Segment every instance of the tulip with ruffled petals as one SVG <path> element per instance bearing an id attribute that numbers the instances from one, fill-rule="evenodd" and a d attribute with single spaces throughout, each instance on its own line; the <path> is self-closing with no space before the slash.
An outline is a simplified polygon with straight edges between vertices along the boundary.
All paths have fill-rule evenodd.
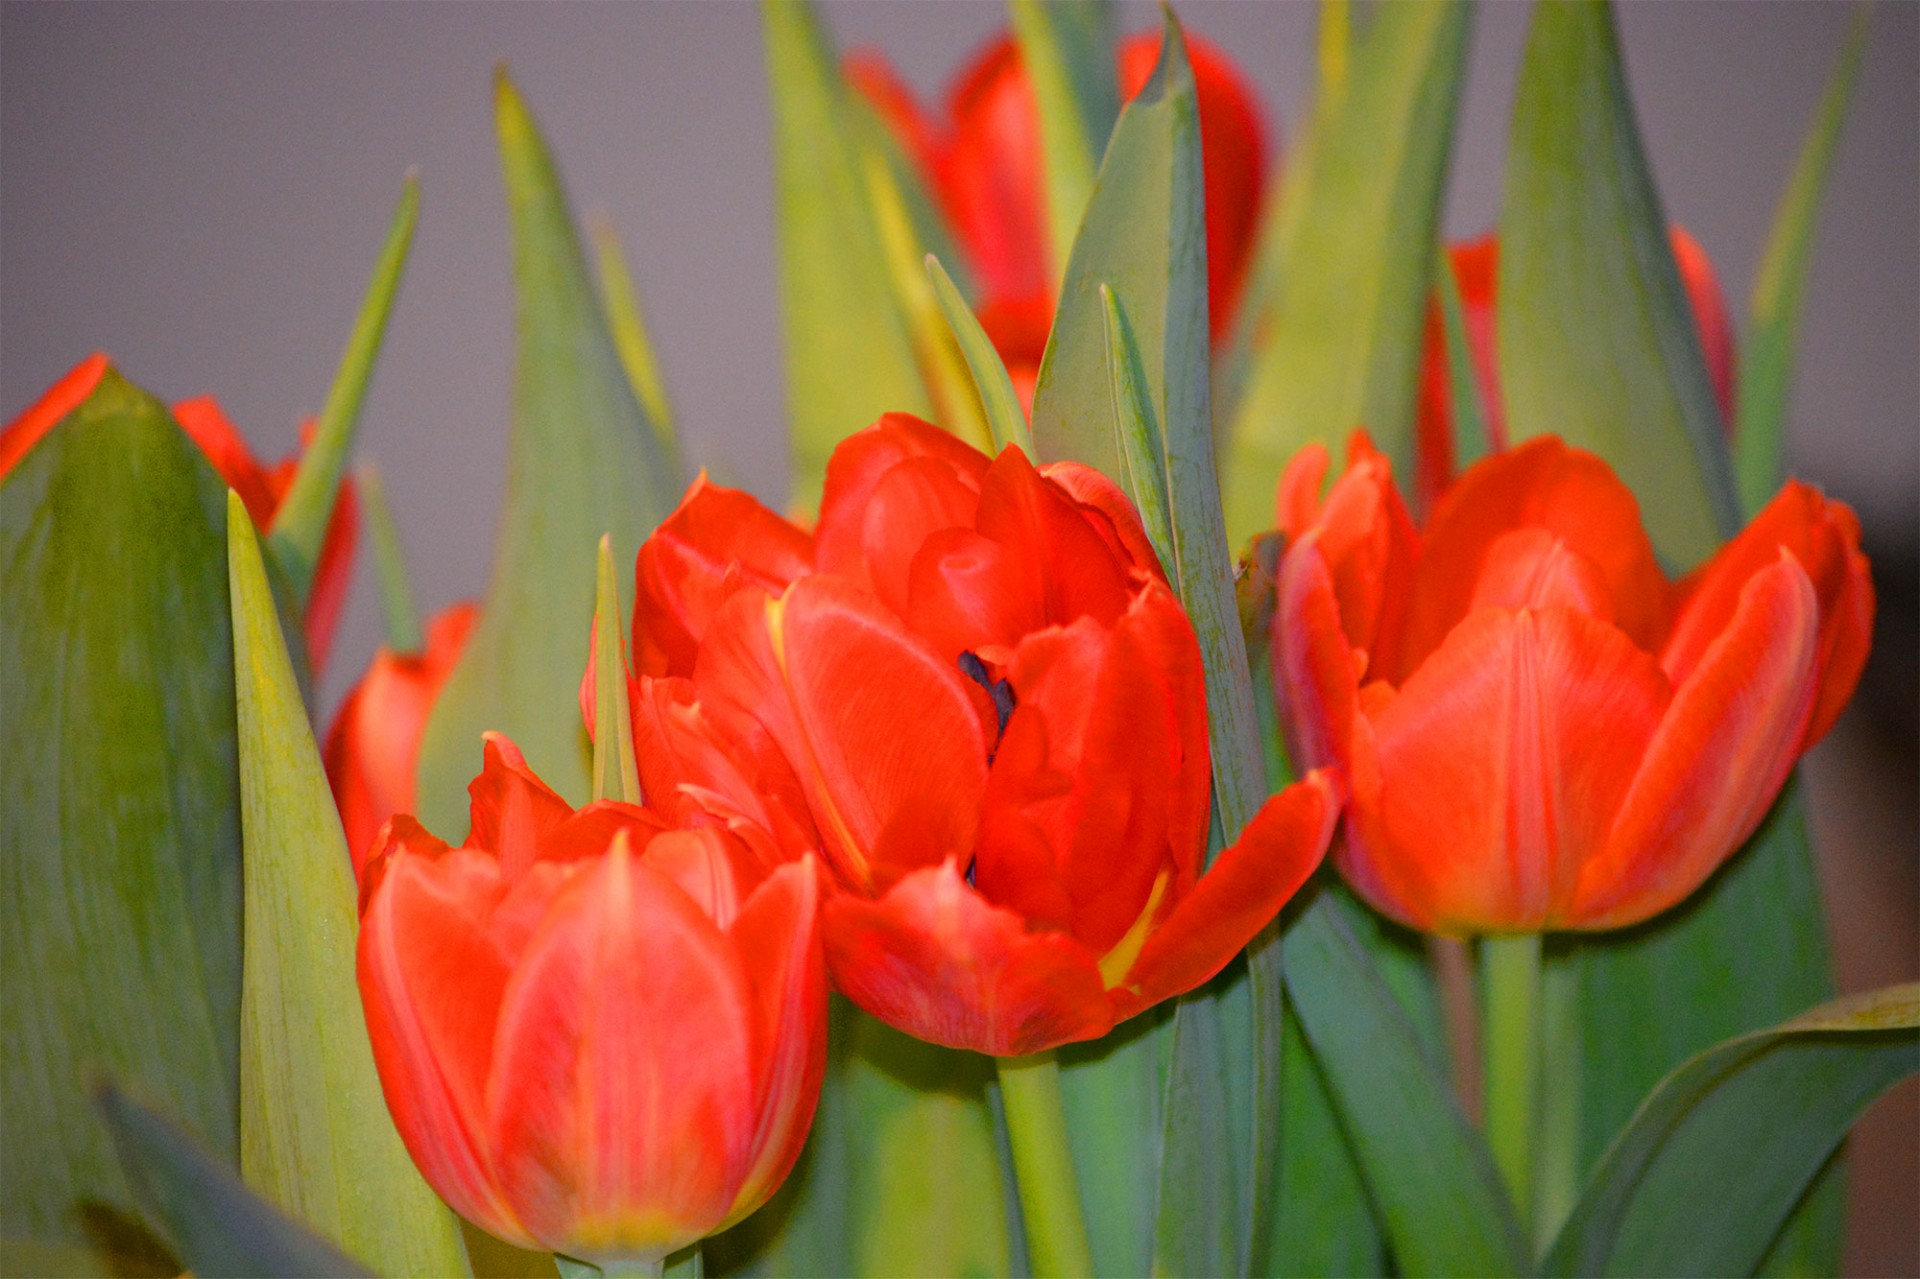
<path id="1" fill-rule="evenodd" d="M 1851 510 L 1793 482 L 1734 540 L 1684 581 L 1670 585 L 1656 563 L 1632 494 L 1600 459 L 1545 436 L 1469 469 L 1417 533 L 1379 453 L 1357 438 L 1345 474 L 1320 501 L 1325 450 L 1303 452 L 1281 482 L 1280 522 L 1290 541 L 1279 570 L 1273 640 L 1276 684 L 1296 763 L 1335 768 L 1348 789 L 1344 840 L 1334 856 L 1340 871 L 1372 905 L 1413 928 L 1459 935 L 1623 928 L 1671 907 L 1692 892 L 1753 833 L 1798 756 L 1828 730 L 1865 663 L 1874 599 Z"/>
<path id="2" fill-rule="evenodd" d="M 805 1143 L 824 1068 L 826 982 L 818 939 L 815 862 L 805 858 L 764 874 L 743 845 L 716 825 L 676 830 L 644 808 L 605 800 L 576 811 L 535 778 L 508 741 L 489 737 L 483 774 L 472 784 L 472 828 L 465 847 L 450 849 L 403 815 L 390 822 L 364 883 L 357 966 L 374 1056 L 397 1128 L 429 1183 L 463 1216 L 508 1242 L 610 1265 L 648 1265 L 750 1214 L 780 1186 Z"/>
<path id="3" fill-rule="evenodd" d="M 262 465 L 210 396 L 175 403 L 172 410 L 177 423 L 194 442 L 227 486 L 237 492 L 256 526 L 268 530 L 299 469 L 297 457 L 289 457 L 270 467 Z M 343 612 L 359 525 L 358 504 L 351 480 L 342 485 L 323 537 L 303 620 L 309 666 L 316 675 L 324 669 Z M 111 363 L 98 352 L 74 367 L 35 404 L 0 431 L 0 475 L 2 479 L 47 433 L 91 394 Z"/>
<path id="4" fill-rule="evenodd" d="M 634 737 L 648 794 L 685 794 L 745 825 L 785 822 L 795 847 L 819 847 L 840 886 L 823 909 L 828 960 L 836 985 L 869 1012 L 929 1041 L 1013 1057 L 1104 1034 L 1117 1022 L 1212 977 L 1270 919 L 1321 859 L 1336 811 L 1327 782 L 1317 774 L 1271 801 L 1203 877 L 1210 775 L 1200 651 L 1191 625 L 1163 577 L 1134 511 L 1111 480 L 1073 463 L 1035 469 L 1017 448 L 990 459 L 942 431 L 900 414 L 842 443 L 829 464 L 811 572 L 762 583 L 717 555 L 674 555 L 710 577 L 709 587 L 645 592 L 634 622 L 698 637 L 689 675 L 639 683 Z M 671 624 L 651 614 L 677 598 L 719 605 Z M 680 529 L 719 523 L 675 518 Z M 687 506 L 717 501 L 698 489 Z"/>

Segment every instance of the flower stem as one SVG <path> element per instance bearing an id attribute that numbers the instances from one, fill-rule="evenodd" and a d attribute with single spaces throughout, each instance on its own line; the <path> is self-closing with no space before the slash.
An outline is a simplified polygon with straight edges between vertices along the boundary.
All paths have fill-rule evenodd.
<path id="1" fill-rule="evenodd" d="M 1486 1136 L 1496 1164 L 1505 1180 L 1523 1237 L 1531 1239 L 1534 1210 L 1534 1132 L 1538 1103 L 1539 1032 L 1541 1019 L 1541 938 L 1537 933 L 1517 936 L 1484 938 L 1481 945 L 1483 995 L 1484 1119 Z"/>
<path id="2" fill-rule="evenodd" d="M 1544 1255 L 1570 1212 L 1579 1192 L 1580 1074 L 1579 971 L 1570 963 L 1560 959 L 1546 963 L 1543 974 L 1539 1060 L 1540 1076 L 1537 1084 L 1533 1221 L 1536 1256 Z"/>
<path id="3" fill-rule="evenodd" d="M 1059 1090 L 1059 1069 L 1052 1051 L 1019 1058 L 996 1058 L 1023 1218 L 1026 1228 L 1032 1272 L 1039 1279 L 1092 1274 L 1092 1260 Z"/>

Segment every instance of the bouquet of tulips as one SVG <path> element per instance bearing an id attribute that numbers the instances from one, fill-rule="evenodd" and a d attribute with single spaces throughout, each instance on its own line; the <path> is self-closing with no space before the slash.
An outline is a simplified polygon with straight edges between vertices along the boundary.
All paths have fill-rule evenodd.
<path id="1" fill-rule="evenodd" d="M 1795 761 L 1835 723 L 1865 664 L 1875 600 L 1853 512 L 1779 472 L 1796 314 L 1822 178 L 1864 35 L 1857 27 L 1776 221 L 1766 281 L 1740 345 L 1706 256 L 1661 214 L 1627 100 L 1611 12 L 1592 0 L 1541 3 L 1521 67 L 1498 237 L 1447 247 L 1438 232 L 1471 15 L 1454 2 L 1323 9 L 1318 99 L 1283 165 L 1234 61 L 1178 23 L 1116 41 L 1103 5 L 1012 0 L 1010 25 L 930 111 L 879 58 L 838 55 L 804 2 L 766 4 L 794 484 L 779 509 L 688 469 L 617 245 L 584 253 L 546 141 L 504 70 L 495 95 L 519 300 L 509 487 L 488 594 L 421 623 L 375 474 L 348 479 L 359 410 L 404 267 L 419 196 L 409 178 L 332 390 L 299 458 L 263 467 L 210 399 L 167 406 L 89 357 L 0 434 L 4 1125 L 0 1270 L 10 1274 L 1517 1274 L 1826 1272 L 1837 1264 L 1841 1139 L 1869 1101 L 1920 1067 L 1920 989 L 1832 998 Z M 390 639 L 327 725 L 309 711 L 363 533 L 379 566 Z"/>

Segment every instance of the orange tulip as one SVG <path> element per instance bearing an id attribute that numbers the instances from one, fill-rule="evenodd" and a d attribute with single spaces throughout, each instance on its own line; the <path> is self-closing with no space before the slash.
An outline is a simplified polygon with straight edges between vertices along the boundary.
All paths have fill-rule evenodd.
<path id="1" fill-rule="evenodd" d="M 238 493 L 257 527 L 268 529 L 293 482 L 299 459 L 290 456 L 270 468 L 261 465 L 210 396 L 174 404 L 174 419 L 199 448 L 226 485 Z M 358 529 L 358 503 L 350 480 L 342 486 L 324 536 L 303 621 L 309 664 L 316 675 L 323 670 L 344 608 Z M 97 352 L 72 369 L 38 402 L 0 431 L 0 475 L 2 479 L 46 434 L 90 395 L 110 365 L 106 356 Z"/>
<path id="2" fill-rule="evenodd" d="M 1056 267 L 1049 259 L 1045 186 L 1037 102 L 1015 41 L 1003 33 L 987 45 L 955 80 L 942 121 L 926 113 L 887 62 L 875 53 L 856 53 L 846 61 L 847 78 L 873 104 L 916 166 L 946 218 L 979 288 L 979 317 L 1013 376 L 1029 397 L 1051 324 Z M 1203 155 L 1211 321 L 1215 336 L 1223 333 L 1234 312 L 1250 261 L 1266 186 L 1267 148 L 1259 101 L 1234 63 L 1210 43 L 1190 32 L 1185 37 L 1196 83 Z M 1118 87 L 1123 103 L 1141 91 L 1159 57 L 1162 34 L 1156 30 L 1124 38 L 1116 52 Z"/>
<path id="3" fill-rule="evenodd" d="M 1379 910 L 1415 928 L 1454 935 L 1624 928 L 1669 908 L 1693 891 L 1752 834 L 1799 755 L 1823 735 L 1850 694 L 1865 660 L 1874 602 L 1853 512 L 1794 482 L 1717 556 L 1675 585 L 1658 568 L 1632 495 L 1601 460 L 1546 436 L 1480 462 L 1441 498 L 1425 528 L 1416 532 L 1381 455 L 1357 437 L 1345 473 L 1320 501 L 1326 451 L 1303 451 L 1283 477 L 1278 508 L 1290 543 L 1279 568 L 1273 639 L 1275 678 L 1295 762 L 1335 768 L 1348 790 L 1344 839 L 1334 858 L 1349 882 Z"/>
<path id="4" fill-rule="evenodd" d="M 388 817 L 414 809 L 418 755 L 427 717 L 457 663 L 478 612 L 471 602 L 452 605 L 428 622 L 424 653 L 397 653 L 382 645 L 364 675 L 341 703 L 326 739 L 323 758 L 357 876 L 373 852 L 373 841 Z"/>
<path id="5" fill-rule="evenodd" d="M 1264 925 L 1320 861 L 1335 813 L 1327 781 L 1317 775 L 1274 798 L 1203 877 L 1210 775 L 1199 644 L 1129 504 L 1112 481 L 1073 463 L 1036 470 L 1016 448 L 991 460 L 941 430 L 900 414 L 842 443 L 829 465 L 811 572 L 763 582 L 718 554 L 642 557 L 697 568 L 709 582 L 642 593 L 634 628 L 693 634 L 698 645 L 687 675 L 637 681 L 635 735 L 646 793 L 691 798 L 736 828 L 785 831 L 761 844 L 778 856 L 818 847 L 840 887 L 823 908 L 828 962 L 838 988 L 874 1015 L 932 1042 L 1015 1056 L 1101 1035 L 1119 1021 L 1209 979 Z M 730 527 L 693 511 L 738 499 L 698 487 L 662 535 Z M 669 621 L 653 614 L 687 599 L 702 602 Z"/>
<path id="6" fill-rule="evenodd" d="M 1465 335 L 1490 447 L 1497 451 L 1508 445 L 1503 396 L 1499 385 L 1495 304 L 1498 255 L 1498 236 L 1491 236 L 1450 246 L 1448 256 L 1460 294 Z M 1421 508 L 1426 510 L 1454 479 L 1455 454 L 1450 381 L 1442 317 L 1437 299 L 1430 305 L 1425 337 L 1416 429 L 1416 492 Z M 1685 229 L 1675 224 L 1670 230 L 1670 244 L 1695 322 L 1697 335 L 1726 429 L 1731 432 L 1735 383 L 1735 348 L 1732 328 L 1717 275 L 1704 250 Z"/>
<path id="7" fill-rule="evenodd" d="M 675 830 L 641 807 L 604 800 L 577 811 L 539 782 L 505 738 L 488 737 L 483 774 L 472 784 L 472 828 L 465 847 L 450 849 L 403 815 L 389 823 L 363 889 L 357 968 L 375 1060 L 396 1126 L 427 1181 L 463 1216 L 510 1243 L 606 1263 L 651 1263 L 745 1217 L 780 1186 L 805 1143 L 824 1068 L 826 982 L 817 932 L 817 878 L 810 858 L 763 873 L 741 843 L 715 826 Z"/>

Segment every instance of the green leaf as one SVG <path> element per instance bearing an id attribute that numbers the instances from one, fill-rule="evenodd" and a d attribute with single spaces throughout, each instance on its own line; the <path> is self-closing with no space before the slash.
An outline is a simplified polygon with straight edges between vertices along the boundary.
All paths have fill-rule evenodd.
<path id="1" fill-rule="evenodd" d="M 966 361 L 984 411 L 987 427 L 995 451 L 1014 444 L 1030 457 L 1034 452 L 1025 413 L 1003 362 L 979 322 L 936 256 L 928 254 L 925 259 L 925 269 L 940 309 L 952 335 Z"/>
<path id="2" fill-rule="evenodd" d="M 1569 958 L 1581 971 L 1582 1058 L 1580 1132 L 1583 1170 L 1592 1166 L 1655 1083 L 1680 1062 L 1720 1041 L 1773 1024 L 1830 996 L 1829 959 L 1820 910 L 1820 895 L 1797 784 L 1789 783 L 1754 839 L 1685 904 L 1637 928 L 1582 940 Z M 1816 1225 L 1788 1228 L 1815 1231 L 1801 1246 L 1829 1254 L 1819 1270 L 1837 1265 L 1837 1239 L 1818 1239 L 1821 1205 L 1808 1209 Z"/>
<path id="3" fill-rule="evenodd" d="M 1735 456 L 1742 509 L 1750 513 L 1762 508 L 1781 484 L 1793 354 L 1820 202 L 1869 31 L 1869 9 L 1858 7 L 1845 48 L 1825 92 L 1788 186 L 1783 193 L 1754 289 L 1746 344 L 1742 352 L 1736 407 Z"/>
<path id="4" fill-rule="evenodd" d="M 599 543 L 595 607 L 593 623 L 596 655 L 594 686 L 597 733 L 594 741 L 592 799 L 614 798 L 635 805 L 642 803 L 628 694 L 627 646 L 620 619 L 623 615 L 617 573 L 612 554 L 610 537 L 603 536 Z"/>
<path id="5" fill-rule="evenodd" d="M 773 123 L 784 332 L 793 462 L 792 502 L 803 510 L 817 506 L 828 455 L 841 439 L 894 409 L 931 417 L 931 404 L 917 363 L 909 322 L 896 301 L 861 165 L 841 75 L 811 5 L 797 0 L 766 0 L 762 7 Z"/>
<path id="6" fill-rule="evenodd" d="M 1413 474 L 1413 425 L 1431 271 L 1456 111 L 1465 68 L 1469 13 L 1460 3 L 1381 6 L 1356 40 L 1344 90 L 1324 96 L 1298 167 L 1283 184 L 1275 217 L 1272 309 L 1248 338 L 1244 390 L 1233 407 L 1224 479 L 1228 534 L 1234 545 L 1271 524 L 1274 487 L 1289 458 L 1309 441 L 1340 447 L 1353 428 L 1364 426 L 1403 477 Z"/>
<path id="7" fill-rule="evenodd" d="M 468 1273 L 455 1218 L 419 1176 L 387 1112 L 369 1043 L 355 975 L 356 895 L 349 853 L 281 631 L 255 532 L 238 495 L 228 493 L 228 541 L 244 858 L 244 958 L 240 1050 L 241 1168 L 249 1186 L 387 1274 L 447 1275 Z"/>
<path id="8" fill-rule="evenodd" d="M 1064 271 L 1119 107 L 1112 33 L 1112 5 L 1105 0 L 1009 0 L 1008 6 L 1019 50 L 1037 104 L 1048 221 L 1048 256 L 1056 277 Z"/>
<path id="9" fill-rule="evenodd" d="M 1743 1035 L 1693 1057 L 1666 1077 L 1616 1138 L 1548 1258 L 1550 1274 L 1746 1274 L 1755 1270 L 1776 1230 L 1861 1111 L 1888 1086 L 1920 1070 L 1920 985 L 1905 985 L 1833 1001 L 1769 1030 Z"/>
<path id="10" fill-rule="evenodd" d="M 1442 251 L 1435 264 L 1436 288 L 1440 304 L 1448 381 L 1454 468 L 1461 472 L 1492 452 L 1486 413 L 1465 320 L 1464 303 L 1449 255 Z"/>
<path id="11" fill-rule="evenodd" d="M 419 194 L 417 178 L 409 173 L 366 295 L 320 415 L 316 433 L 303 454 L 293 482 L 275 515 L 269 538 L 270 549 L 292 587 L 295 599 L 304 602 L 310 590 L 314 571 L 346 469 L 361 408 L 401 280 L 418 214 Z"/>
<path id="12" fill-rule="evenodd" d="M 239 1178 L 174 1122 L 128 1098 L 118 1089 L 108 1084 L 97 1091 L 96 1101 L 138 1202 L 166 1234 L 187 1269 L 203 1279 L 321 1279 L 371 1275 L 367 1269 L 300 1224 L 252 1193 Z"/>
<path id="13" fill-rule="evenodd" d="M 1119 480 L 1138 508 L 1143 527 L 1162 566 L 1176 564 L 1165 474 L 1164 444 L 1160 429 L 1146 398 L 1145 377 L 1137 344 L 1117 297 L 1103 284 L 1099 292 L 1105 308 L 1105 341 L 1110 380 L 1111 413 L 1122 465 Z"/>
<path id="14" fill-rule="evenodd" d="M 1654 544 L 1670 565 L 1687 569 L 1710 554 L 1739 520 L 1721 419 L 1628 100 L 1612 12 L 1598 0 L 1557 0 L 1537 6 L 1519 75 L 1501 220 L 1497 290 L 1498 358 L 1510 441 L 1552 433 L 1603 456 L 1635 492 Z"/>
<path id="15" fill-rule="evenodd" d="M 1323 893 L 1303 909 L 1284 935 L 1285 976 L 1294 1009 L 1331 1087 L 1402 1274 L 1511 1275 L 1526 1271 L 1526 1252 L 1487 1150 L 1461 1113 L 1428 1042 L 1398 1002 L 1329 895 Z"/>
<path id="16" fill-rule="evenodd" d="M 514 244 L 517 351 L 507 499 L 486 599 L 465 653 L 427 721 L 418 770 L 420 819 L 432 830 L 456 840 L 466 828 L 466 783 L 478 769 L 481 733 L 494 729 L 509 735 L 544 782 L 576 804 L 585 800 L 589 783 L 588 746 L 578 710 L 578 688 L 585 666 L 595 579 L 595 545 L 609 531 L 617 561 L 630 564 L 642 540 L 679 502 L 683 479 L 677 460 L 661 447 L 662 433 L 637 401 L 610 336 L 581 254 L 560 180 L 531 115 L 503 70 L 496 80 L 496 115 Z"/>
<path id="17" fill-rule="evenodd" d="M 0 485 L 0 694 L 7 726 L 0 738 L 0 953 L 6 956 L 6 996 L 0 1002 L 0 1234 L 14 1244 L 89 1246 L 85 1206 L 127 1204 L 127 1182 L 85 1091 L 93 1071 L 112 1072 L 175 1114 L 223 1161 L 237 1159 L 241 926 L 240 835 L 224 546 L 224 486 L 160 403 L 108 368 L 88 397 L 28 452 Z"/>
<path id="18" fill-rule="evenodd" d="M 388 647 L 397 653 L 412 654 L 423 652 L 425 643 L 405 556 L 377 466 L 369 458 L 356 465 L 356 487 L 371 546 Z"/>
<path id="19" fill-rule="evenodd" d="M 655 429 L 657 443 L 664 456 L 677 457 L 677 440 L 664 384 L 623 249 L 612 220 L 603 213 L 588 212 L 588 231 L 594 245 L 598 290 L 610 335 L 636 400 Z"/>

